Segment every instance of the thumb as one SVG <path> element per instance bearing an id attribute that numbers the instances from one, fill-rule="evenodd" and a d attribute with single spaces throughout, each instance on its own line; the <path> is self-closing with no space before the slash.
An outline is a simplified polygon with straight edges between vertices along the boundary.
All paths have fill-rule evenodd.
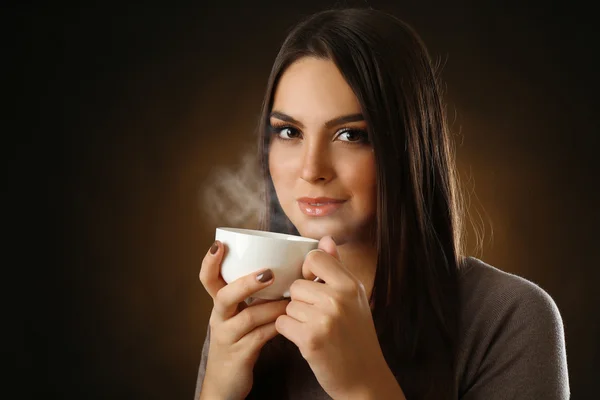
<path id="1" fill-rule="evenodd" d="M 332 237 L 330 236 L 326 236 L 320 239 L 318 246 L 318 249 L 322 250 L 329 254 L 339 261 L 341 261 L 340 258 L 339 254 L 337 250 L 337 246 Z"/>

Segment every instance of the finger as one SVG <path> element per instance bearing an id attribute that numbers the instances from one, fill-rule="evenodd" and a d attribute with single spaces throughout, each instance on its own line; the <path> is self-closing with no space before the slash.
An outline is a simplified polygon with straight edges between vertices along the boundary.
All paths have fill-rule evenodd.
<path id="1" fill-rule="evenodd" d="M 295 344 L 300 348 L 301 342 L 301 338 L 305 336 L 304 332 L 306 325 L 303 323 L 287 315 L 281 315 L 275 322 L 275 327 L 278 333 L 282 335 Z"/>
<path id="2" fill-rule="evenodd" d="M 199 279 L 210 296 L 214 299 L 218 291 L 222 288 L 227 285 L 220 274 L 220 265 L 225 249 L 224 245 L 219 241 L 215 241 L 203 259 L 199 275 Z"/>
<path id="3" fill-rule="evenodd" d="M 302 268 L 302 274 L 305 279 L 313 281 L 317 276 L 333 287 L 345 287 L 355 279 L 348 269 L 338 260 L 333 256 L 320 249 L 316 249 L 309 252 L 305 258 Z"/>
<path id="4" fill-rule="evenodd" d="M 228 320 L 224 322 L 224 329 L 229 332 L 231 342 L 233 343 L 238 341 L 243 337 L 258 327 L 275 321 L 277 317 L 286 313 L 286 307 L 290 301 L 288 300 L 281 300 L 279 301 L 274 301 L 259 305 L 251 306 L 246 308 L 241 312 Z"/>
<path id="5" fill-rule="evenodd" d="M 285 314 L 299 322 L 305 323 L 305 322 L 318 320 L 317 319 L 319 312 L 314 306 L 304 302 L 296 300 L 292 300 L 287 306 L 285 310 Z"/>
<path id="6" fill-rule="evenodd" d="M 339 261 L 341 261 L 337 248 L 337 245 L 331 236 L 325 236 L 319 241 L 318 248 L 324 251 L 329 254 L 335 258 Z"/>
<path id="7" fill-rule="evenodd" d="M 290 297 L 292 300 L 296 300 L 313 305 L 327 305 L 333 290 L 330 286 L 320 283 L 302 279 L 299 279 L 294 281 L 290 287 Z"/>
<path id="8" fill-rule="evenodd" d="M 224 321 L 230 318 L 238 312 L 239 312 L 238 305 L 253 294 L 267 287 L 273 283 L 274 279 L 273 272 L 269 269 L 260 271 L 246 275 L 230 283 L 218 291 L 215 297 L 213 312 L 214 310 L 217 317 Z"/>
<path id="9" fill-rule="evenodd" d="M 275 322 L 271 322 L 264 325 L 258 327 L 253 330 L 240 339 L 239 343 L 243 346 L 248 349 L 248 352 L 256 352 L 256 350 L 261 348 L 270 340 L 279 334 L 275 326 Z"/>
<path id="10" fill-rule="evenodd" d="M 322 250 L 329 254 L 333 257 L 339 261 L 341 261 L 337 248 L 337 246 L 332 236 L 324 236 L 319 242 L 318 249 Z M 310 274 L 304 278 L 319 282 L 325 282 L 321 277 L 314 277 Z"/>

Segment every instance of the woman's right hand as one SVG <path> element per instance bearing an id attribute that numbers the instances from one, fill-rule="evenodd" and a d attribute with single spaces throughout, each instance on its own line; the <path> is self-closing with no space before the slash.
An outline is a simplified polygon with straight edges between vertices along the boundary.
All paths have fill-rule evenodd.
<path id="1" fill-rule="evenodd" d="M 270 301 L 266 302 L 257 301 L 248 307 L 244 300 L 273 283 L 273 275 L 271 270 L 264 270 L 244 276 L 227 285 L 220 274 L 220 265 L 225 250 L 222 242 L 216 241 L 203 260 L 199 276 L 204 287 L 212 298 L 214 303 L 209 322 L 210 328 L 210 342 L 207 363 L 200 399 L 216 398 L 243 399 L 249 394 L 253 383 L 253 369 L 262 348 L 266 342 L 276 336 L 275 319 L 284 314 L 289 300 Z"/>

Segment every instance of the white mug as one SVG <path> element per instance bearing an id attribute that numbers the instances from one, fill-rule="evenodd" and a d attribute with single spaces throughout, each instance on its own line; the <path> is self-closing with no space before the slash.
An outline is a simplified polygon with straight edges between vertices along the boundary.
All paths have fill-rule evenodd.
<path id="1" fill-rule="evenodd" d="M 302 265 L 306 255 L 312 250 L 317 249 L 318 245 L 318 240 L 293 235 L 269 232 L 265 231 L 222 227 L 216 229 L 216 239 L 223 243 L 226 249 L 224 257 L 221 263 L 221 274 L 226 283 L 230 283 L 241 277 L 260 270 L 270 268 L 274 273 L 274 282 L 269 286 L 252 295 L 251 297 L 272 300 L 284 297 L 290 297 L 289 288 L 294 281 L 302 278 Z"/>

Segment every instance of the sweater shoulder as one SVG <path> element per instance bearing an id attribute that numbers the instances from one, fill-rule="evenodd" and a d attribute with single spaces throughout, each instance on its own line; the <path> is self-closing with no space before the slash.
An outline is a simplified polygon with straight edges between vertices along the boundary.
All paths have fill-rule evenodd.
<path id="1" fill-rule="evenodd" d="M 495 390 L 510 391 L 517 388 L 523 393 L 530 391 L 538 397 L 543 391 L 545 398 L 561 398 L 568 386 L 563 322 L 556 304 L 549 294 L 538 285 L 524 278 L 501 270 L 474 258 L 467 258 L 460 275 L 459 290 L 461 307 L 460 334 L 457 363 L 457 379 L 460 393 L 491 393 Z M 549 377 L 554 384 L 544 386 L 540 382 L 548 382 Z M 546 365 L 542 370 L 538 365 Z"/>

